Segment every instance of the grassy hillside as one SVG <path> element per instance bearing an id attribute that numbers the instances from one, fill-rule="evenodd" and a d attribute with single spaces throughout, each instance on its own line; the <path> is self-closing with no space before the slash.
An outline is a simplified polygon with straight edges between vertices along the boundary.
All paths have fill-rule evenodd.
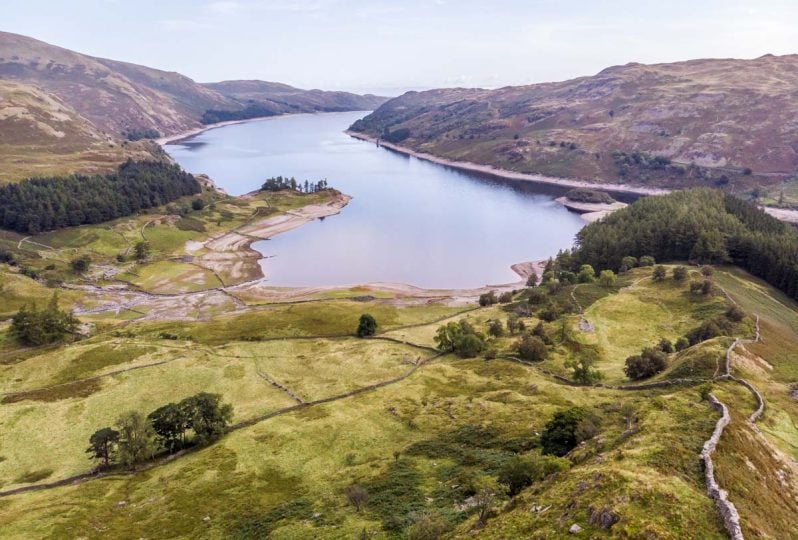
<path id="1" fill-rule="evenodd" d="M 410 307 L 378 299 L 342 302 L 329 300 L 265 307 L 205 322 L 149 321 L 103 324 L 103 332 L 68 347 L 29 353 L 0 366 L 1 489 L 57 480 L 92 466 L 84 451 L 88 435 L 126 409 L 148 410 L 203 389 L 220 393 L 234 406 L 234 422 L 244 422 L 220 442 L 137 473 L 0 498 L 0 524 L 7 537 L 139 537 L 144 536 L 318 538 L 403 538 L 425 525 L 446 538 L 562 537 L 574 523 L 584 529 L 577 537 L 725 538 L 723 527 L 705 488 L 697 456 L 718 419 L 695 385 L 633 391 L 602 387 L 574 387 L 545 374 L 554 370 L 571 377 L 562 362 L 583 347 L 596 347 L 605 385 L 625 382 L 620 369 L 625 356 L 664 337 L 677 337 L 709 313 L 726 309 L 730 302 L 722 293 L 707 299 L 683 294 L 684 284 L 652 281 L 650 267 L 629 272 L 612 289 L 589 283 L 563 288 L 553 299 L 577 298 L 593 330 L 583 331 L 576 313 L 545 325 L 554 341 L 552 356 L 542 364 L 525 364 L 502 357 L 513 353 L 513 335 L 496 339 L 500 359 L 437 357 L 419 346 L 433 345 L 432 334 L 442 323 L 466 319 L 483 333 L 492 319 L 506 320 L 516 303 L 467 311 L 435 304 Z M 733 408 L 733 425 L 721 440 L 716 464 L 719 479 L 740 511 L 746 536 L 788 537 L 793 523 L 798 434 L 783 423 L 797 412 L 788 390 L 796 375 L 778 342 L 798 343 L 792 324 L 796 306 L 771 288 L 736 270 L 716 269 L 715 280 L 751 315 L 761 315 L 764 342 L 739 349 L 732 371 L 751 379 L 764 390 L 768 407 L 759 434 L 744 419 L 755 406 L 748 391 L 733 382 L 716 381 L 711 391 Z M 516 455 L 540 460 L 540 433 L 555 411 L 581 405 L 593 414 L 597 432 L 565 457 L 561 470 L 508 497 L 497 480 L 503 466 Z M 703 353 L 713 369 L 723 361 L 726 346 L 710 341 L 668 358 L 673 370 Z M 372 312 L 381 324 L 377 340 L 350 338 L 360 313 Z M 493 486 L 497 494 L 484 525 L 479 524 L 473 494 L 484 486 Z M 367 489 L 368 500 L 360 511 L 348 503 L 344 491 L 354 483 Z M 571 327 L 569 341 L 558 345 L 561 324 Z M 346 397 L 346 393 L 383 381 L 385 386 Z M 753 325 L 747 318 L 735 332 L 747 336 Z M 530 329 L 539 321 L 535 314 L 523 318 Z M 312 403 L 292 411 L 298 400 Z M 278 381 L 290 394 L 268 382 Z M 337 338 L 302 338 L 334 334 Z"/>
<path id="2" fill-rule="evenodd" d="M 656 65 L 629 64 L 605 69 L 596 75 L 567 81 L 496 89 L 447 89 L 408 93 L 386 103 L 352 129 L 446 158 L 487 164 L 514 171 L 578 178 L 598 183 L 622 183 L 670 188 L 720 183 L 739 193 L 759 187 L 762 194 L 786 192 L 787 201 L 798 165 L 794 94 L 798 86 L 798 55 L 776 57 L 769 55 L 753 60 L 702 60 Z"/>
<path id="3" fill-rule="evenodd" d="M 151 143 L 144 141 L 134 142 L 120 141 L 99 129 L 66 102 L 37 86 L 21 82 L 0 80 L 0 183 L 31 176 L 67 175 L 80 170 L 88 174 L 112 171 L 119 163 L 129 159 L 151 159 L 155 152 Z"/>

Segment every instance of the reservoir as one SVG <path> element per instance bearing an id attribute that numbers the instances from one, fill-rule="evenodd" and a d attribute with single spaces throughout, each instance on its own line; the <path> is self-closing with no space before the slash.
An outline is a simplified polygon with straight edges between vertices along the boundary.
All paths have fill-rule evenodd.
<path id="1" fill-rule="evenodd" d="M 235 196 L 258 189 L 267 178 L 280 175 L 313 182 L 324 178 L 334 188 L 354 197 L 341 213 L 252 245 L 266 257 L 261 262 L 268 285 L 289 287 L 362 284 L 379 282 L 402 283 L 428 288 L 462 288 L 519 281 L 519 277 L 509 268 L 514 263 L 543 259 L 572 246 L 575 235 L 585 223 L 553 200 L 565 190 L 524 181 L 512 181 L 458 170 L 414 158 L 350 137 L 343 132 L 366 111 L 282 116 L 216 128 L 164 148 L 187 172 L 208 174 L 218 186 Z"/>

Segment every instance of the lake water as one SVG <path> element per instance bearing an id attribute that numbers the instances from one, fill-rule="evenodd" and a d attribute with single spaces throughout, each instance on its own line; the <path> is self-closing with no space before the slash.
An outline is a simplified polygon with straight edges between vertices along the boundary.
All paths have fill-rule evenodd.
<path id="1" fill-rule="evenodd" d="M 314 181 L 327 178 L 330 186 L 354 197 L 340 214 L 316 221 L 266 241 L 257 242 L 252 246 L 267 257 L 262 263 L 268 284 L 279 286 L 349 285 L 376 282 L 405 283 L 429 288 L 468 287 L 514 282 L 520 278 L 509 268 L 512 263 L 542 259 L 572 245 L 575 233 L 583 226 L 583 220 L 552 200 L 563 190 L 521 181 L 511 181 L 460 171 L 410 157 L 347 136 L 343 131 L 366 112 L 283 116 L 212 129 L 183 142 L 165 147 L 175 160 L 191 173 L 205 173 L 230 194 L 242 194 L 258 188 L 266 178 L 279 175 Z"/>

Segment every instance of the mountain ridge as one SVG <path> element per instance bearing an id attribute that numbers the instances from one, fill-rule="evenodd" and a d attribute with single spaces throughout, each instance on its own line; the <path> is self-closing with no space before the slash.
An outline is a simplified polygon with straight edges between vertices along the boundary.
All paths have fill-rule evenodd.
<path id="1" fill-rule="evenodd" d="M 623 182 L 669 188 L 714 184 L 745 190 L 758 182 L 771 185 L 798 173 L 798 66 L 798 55 L 766 56 L 751 60 L 703 59 L 650 65 L 637 63 L 608 67 L 597 74 L 564 81 L 486 90 L 457 88 L 408 93 L 389 101 L 351 128 L 356 131 L 398 142 L 412 149 L 450 159 L 484 164 L 514 171 L 588 180 L 599 184 Z"/>
<path id="2" fill-rule="evenodd" d="M 129 141 L 165 135 L 174 135 L 202 127 L 218 116 L 230 115 L 248 118 L 298 112 L 365 110 L 380 105 L 384 98 L 347 93 L 297 89 L 284 84 L 257 81 L 257 92 L 242 98 L 217 91 L 214 86 L 224 89 L 236 89 L 237 81 L 201 84 L 184 75 L 132 63 L 90 56 L 25 36 L 0 31 L 0 97 L 0 122 L 5 136 L 0 136 L 0 165 L 4 166 L 0 181 L 15 180 L 31 174 L 68 174 L 72 172 L 89 173 L 113 168 L 126 158 L 148 154 L 157 160 L 163 157 L 153 145 L 133 144 Z M 20 91 L 31 97 L 20 106 Z M 64 118 L 62 108 L 72 111 Z M 32 115 L 37 117 L 36 124 L 29 121 Z"/>

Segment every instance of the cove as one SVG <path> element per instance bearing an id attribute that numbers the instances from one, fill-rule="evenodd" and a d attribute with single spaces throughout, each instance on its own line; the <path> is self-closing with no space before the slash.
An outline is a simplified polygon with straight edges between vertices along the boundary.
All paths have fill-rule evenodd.
<path id="1" fill-rule="evenodd" d="M 522 181 L 512 181 L 458 170 L 414 158 L 350 137 L 343 132 L 366 112 L 348 112 L 281 116 L 212 129 L 164 148 L 188 172 L 208 174 L 218 186 L 235 196 L 258 189 L 266 178 L 279 175 L 314 181 L 327 178 L 330 186 L 354 197 L 339 215 L 318 220 L 269 240 L 254 243 L 252 247 L 263 254 L 262 264 L 267 284 L 275 286 L 340 286 L 381 282 L 408 284 L 428 288 L 463 288 L 514 282 L 520 278 L 509 268 L 514 263 L 544 259 L 572 245 L 575 233 L 584 225 L 583 220 L 554 201 L 565 189 Z"/>

